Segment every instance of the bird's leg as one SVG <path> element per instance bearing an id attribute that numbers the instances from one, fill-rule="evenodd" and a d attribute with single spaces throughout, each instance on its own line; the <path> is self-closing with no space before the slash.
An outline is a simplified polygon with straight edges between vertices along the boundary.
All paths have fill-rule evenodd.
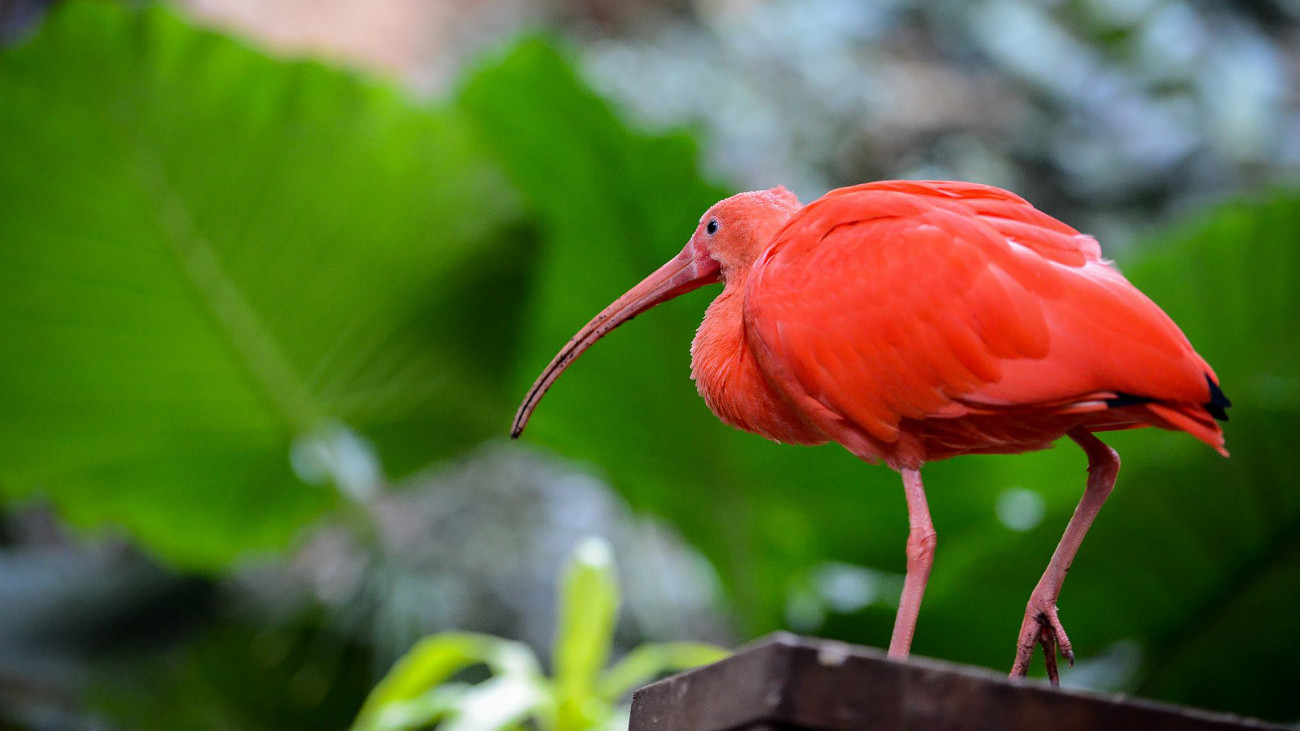
<path id="1" fill-rule="evenodd" d="M 906 576 L 888 652 L 889 657 L 906 657 L 910 650 L 922 598 L 931 570 L 936 542 L 936 536 L 931 519 L 920 474 L 918 469 L 902 469 L 902 474 L 909 516 L 909 535 L 907 543 L 907 563 Z"/>
<path id="2" fill-rule="evenodd" d="M 1054 685 L 1059 684 L 1056 668 L 1056 652 L 1072 666 L 1074 657 L 1069 640 L 1059 620 L 1056 604 L 1065 577 L 1086 533 L 1114 486 L 1120 465 L 1118 454 L 1086 430 L 1077 427 L 1068 434 L 1086 452 L 1088 459 L 1088 480 L 1084 493 L 1046 570 L 1030 597 L 1020 632 L 1016 656 L 1011 675 L 1025 676 L 1036 645 L 1041 644 L 1045 652 L 1049 678 Z"/>

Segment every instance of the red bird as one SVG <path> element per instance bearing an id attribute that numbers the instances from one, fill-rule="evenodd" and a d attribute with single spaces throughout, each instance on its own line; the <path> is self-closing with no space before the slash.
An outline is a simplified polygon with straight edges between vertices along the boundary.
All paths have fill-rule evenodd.
<path id="1" fill-rule="evenodd" d="M 1211 369 L 1171 319 L 1102 258 L 1098 243 L 1001 188 L 962 182 L 884 181 L 838 189 L 805 206 L 783 187 L 735 195 L 708 209 L 683 252 L 602 311 L 563 348 L 533 385 L 516 416 L 511 434 L 517 438 L 544 392 L 586 348 L 625 321 L 663 301 L 717 281 L 725 288 L 709 307 L 692 346 L 692 374 L 708 407 L 725 423 L 781 443 L 812 445 L 835 441 L 866 462 L 885 464 L 901 473 L 910 518 L 906 576 L 889 648 L 891 657 L 908 655 L 936 541 L 919 470 L 926 462 L 967 454 L 1011 454 L 1044 449 L 1067 435 L 1087 454 L 1089 475 L 1084 494 L 1044 575 L 1029 598 L 1011 674 L 1024 676 L 1037 643 L 1044 647 L 1049 675 L 1056 682 L 1056 653 L 1073 663 L 1072 649 L 1055 606 L 1066 573 L 1091 523 L 1116 482 L 1120 459 L 1093 432 L 1151 426 L 1185 431 L 1227 456 L 1219 421 L 1230 404 Z"/>

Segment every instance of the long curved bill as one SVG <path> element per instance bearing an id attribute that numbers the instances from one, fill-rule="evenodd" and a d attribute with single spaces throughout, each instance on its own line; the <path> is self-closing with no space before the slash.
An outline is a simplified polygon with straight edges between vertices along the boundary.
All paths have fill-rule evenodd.
<path id="1" fill-rule="evenodd" d="M 536 380 L 518 409 L 511 430 L 511 438 L 519 437 L 542 396 L 572 362 L 594 343 L 620 325 L 656 305 L 719 280 L 719 264 L 703 252 L 697 253 L 693 242 L 685 247 L 681 253 L 638 284 L 602 311 L 568 341 Z"/>

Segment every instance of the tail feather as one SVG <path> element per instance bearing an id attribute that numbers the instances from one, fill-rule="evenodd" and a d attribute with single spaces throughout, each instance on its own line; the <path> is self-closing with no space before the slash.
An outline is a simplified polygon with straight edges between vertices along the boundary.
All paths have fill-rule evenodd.
<path id="1" fill-rule="evenodd" d="M 1145 409 L 1154 416 L 1159 425 L 1186 432 L 1213 448 L 1226 458 L 1230 455 L 1225 447 L 1225 437 L 1219 426 L 1212 417 L 1213 413 L 1209 409 L 1197 406 L 1154 402 L 1143 405 Z"/>

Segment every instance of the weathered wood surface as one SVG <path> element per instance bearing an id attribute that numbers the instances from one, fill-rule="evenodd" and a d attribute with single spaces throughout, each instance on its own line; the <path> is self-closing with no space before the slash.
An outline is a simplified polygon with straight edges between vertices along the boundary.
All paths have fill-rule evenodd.
<path id="1" fill-rule="evenodd" d="M 1284 729 L 1276 725 L 1120 696 L 1054 689 L 1040 681 L 1014 680 L 993 672 L 917 657 L 904 662 L 889 660 L 880 650 L 777 633 L 723 661 L 660 681 L 638 690 L 633 697 L 630 731 L 748 731 L 798 729 L 805 731 L 896 731 L 904 729 L 934 731 L 1012 731 L 1023 729 L 1134 731 L 1227 731 L 1233 729 Z"/>

